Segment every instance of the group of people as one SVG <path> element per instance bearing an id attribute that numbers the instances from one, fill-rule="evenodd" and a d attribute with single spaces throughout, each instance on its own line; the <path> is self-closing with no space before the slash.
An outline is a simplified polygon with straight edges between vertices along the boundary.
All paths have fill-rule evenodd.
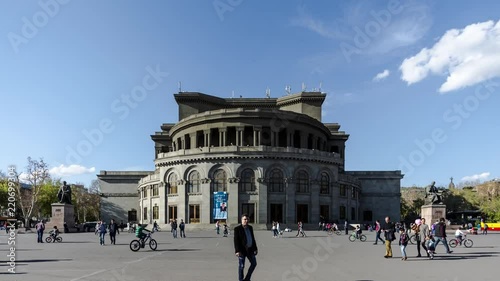
<path id="1" fill-rule="evenodd" d="M 222 227 L 223 227 L 223 237 L 228 237 L 229 233 L 229 227 L 225 221 Z M 217 235 L 220 235 L 220 227 L 221 229 L 220 221 L 217 220 L 215 224 L 216 231 Z"/>
<path id="2" fill-rule="evenodd" d="M 449 248 L 447 240 L 445 219 L 441 218 L 438 222 L 430 226 L 427 225 L 425 218 L 417 219 L 411 228 L 415 235 L 416 239 L 417 255 L 416 257 L 422 257 L 421 248 L 425 249 L 425 253 L 431 260 L 434 256 L 436 246 L 441 242 L 444 246 L 447 254 L 451 254 L 452 252 Z M 392 258 L 393 256 L 391 245 L 392 241 L 396 240 L 396 229 L 395 224 L 391 222 L 390 217 L 386 217 L 385 222 L 381 225 L 377 220 L 376 225 L 376 239 L 375 244 L 380 240 L 385 243 L 385 258 Z M 406 249 L 411 235 L 403 228 L 399 228 L 399 239 L 398 244 L 401 251 L 402 260 L 407 261 L 407 256 Z M 385 242 L 380 236 L 383 231 L 385 240 Z M 459 235 L 464 234 L 459 231 Z"/>
<path id="3" fill-rule="evenodd" d="M 177 238 L 177 228 L 179 228 L 180 232 L 180 237 L 182 238 L 186 238 L 185 231 L 185 224 L 183 220 L 184 219 L 181 219 L 179 224 L 178 224 L 176 219 L 172 219 L 170 222 L 171 230 L 173 237 L 173 238 Z M 156 229 L 157 229 L 157 225 L 156 225 Z M 156 223 L 156 221 L 155 220 L 155 225 Z"/>
<path id="4" fill-rule="evenodd" d="M 109 230 L 110 242 L 111 246 L 116 244 L 116 234 L 119 234 L 120 230 L 119 231 L 119 226 L 115 221 L 114 219 L 111 219 L 109 225 L 108 225 L 102 220 L 99 221 L 96 225 L 95 230 L 95 234 L 100 236 L 99 237 L 99 242 L 101 246 L 105 246 L 105 236 Z"/>

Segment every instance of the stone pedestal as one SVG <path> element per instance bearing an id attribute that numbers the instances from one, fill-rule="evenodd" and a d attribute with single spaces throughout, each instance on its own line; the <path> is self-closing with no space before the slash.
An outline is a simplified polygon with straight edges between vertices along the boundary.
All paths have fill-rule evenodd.
<path id="1" fill-rule="evenodd" d="M 430 225 L 434 223 L 438 220 L 442 218 L 446 218 L 446 205 L 438 204 L 429 204 L 427 205 L 423 205 L 421 208 L 421 217 L 426 219 L 426 224 Z"/>
<path id="2" fill-rule="evenodd" d="M 47 232 L 53 229 L 53 226 L 57 226 L 57 227 L 61 233 L 64 233 L 64 221 L 70 230 L 75 230 L 74 206 L 70 204 L 60 203 L 52 203 L 52 215 L 50 220 L 46 224 L 45 228 Z"/>

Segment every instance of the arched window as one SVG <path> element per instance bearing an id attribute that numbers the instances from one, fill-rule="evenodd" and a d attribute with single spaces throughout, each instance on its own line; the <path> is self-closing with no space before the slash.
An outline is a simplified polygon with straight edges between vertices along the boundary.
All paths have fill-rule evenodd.
<path id="1" fill-rule="evenodd" d="M 330 187 L 329 189 L 330 182 L 328 174 L 325 172 L 324 171 L 321 175 L 320 184 L 320 194 L 329 194 L 330 192 Z"/>
<path id="2" fill-rule="evenodd" d="M 271 175 L 269 181 L 269 188 L 270 192 L 284 192 L 284 177 L 282 171 L 278 169 L 274 169 L 273 171 L 272 169 Z"/>
<path id="3" fill-rule="evenodd" d="M 214 173 L 214 178 L 212 188 L 214 192 L 221 191 L 227 191 L 227 178 L 226 173 L 224 170 L 220 169 Z"/>
<path id="4" fill-rule="evenodd" d="M 254 191 L 256 190 L 255 181 L 255 174 L 253 170 L 251 169 L 246 169 L 242 171 L 241 175 L 241 179 L 239 184 L 240 192 L 245 192 Z"/>
<path id="5" fill-rule="evenodd" d="M 177 194 L 177 183 L 178 179 L 176 174 L 174 173 L 173 173 L 169 175 L 168 179 L 167 194 Z"/>
<path id="6" fill-rule="evenodd" d="M 306 171 L 300 171 L 297 173 L 296 188 L 296 192 L 301 193 L 308 193 L 309 191 L 309 177 Z"/>
<path id="7" fill-rule="evenodd" d="M 195 171 L 194 171 L 189 174 L 188 189 L 188 193 L 199 193 L 200 191 L 200 177 L 199 172 Z"/>

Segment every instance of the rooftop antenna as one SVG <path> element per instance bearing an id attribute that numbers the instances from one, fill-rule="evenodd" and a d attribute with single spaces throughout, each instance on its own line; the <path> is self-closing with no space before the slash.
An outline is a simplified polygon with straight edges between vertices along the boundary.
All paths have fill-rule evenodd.
<path id="1" fill-rule="evenodd" d="M 322 86 L 322 82 L 320 82 L 319 87 L 319 92 L 321 92 Z"/>
<path id="2" fill-rule="evenodd" d="M 304 82 L 302 82 L 302 92 L 305 92 L 306 90 L 306 86 Z"/>
<path id="3" fill-rule="evenodd" d="M 182 91 L 181 85 L 181 81 L 179 81 L 178 84 L 178 90 L 180 94 Z"/>
<path id="4" fill-rule="evenodd" d="M 266 97 L 269 98 L 270 98 L 271 94 L 271 89 L 270 91 L 269 87 L 267 87 L 266 92 Z"/>
<path id="5" fill-rule="evenodd" d="M 234 91 L 233 89 L 231 98 L 234 98 Z"/>
<path id="6" fill-rule="evenodd" d="M 288 96 L 289 95 L 291 94 L 291 87 L 292 86 L 288 85 L 285 87 L 285 90 Z"/>

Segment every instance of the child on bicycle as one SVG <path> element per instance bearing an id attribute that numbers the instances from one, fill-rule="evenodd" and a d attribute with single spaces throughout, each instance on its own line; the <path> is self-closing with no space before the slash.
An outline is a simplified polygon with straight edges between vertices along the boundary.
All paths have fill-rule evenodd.
<path id="1" fill-rule="evenodd" d="M 59 235 L 59 231 L 57 227 L 58 226 L 54 226 L 52 230 L 49 233 L 55 242 L 57 236 Z"/>
<path id="2" fill-rule="evenodd" d="M 461 231 L 461 227 L 458 228 L 460 229 L 457 229 L 455 233 L 455 237 L 459 242 L 459 244 L 461 244 L 463 240 L 463 235 L 464 237 L 465 233 Z"/>
<path id="3" fill-rule="evenodd" d="M 147 237 L 148 233 L 151 233 L 151 231 L 147 230 L 145 227 L 140 224 L 137 224 L 135 235 L 141 242 L 141 246 L 144 247 L 144 239 Z M 144 232 L 148 232 L 146 233 Z"/>
<path id="4" fill-rule="evenodd" d="M 359 239 L 361 234 L 362 234 L 362 231 L 359 225 L 357 225 L 355 230 L 356 234 L 356 238 Z"/>

